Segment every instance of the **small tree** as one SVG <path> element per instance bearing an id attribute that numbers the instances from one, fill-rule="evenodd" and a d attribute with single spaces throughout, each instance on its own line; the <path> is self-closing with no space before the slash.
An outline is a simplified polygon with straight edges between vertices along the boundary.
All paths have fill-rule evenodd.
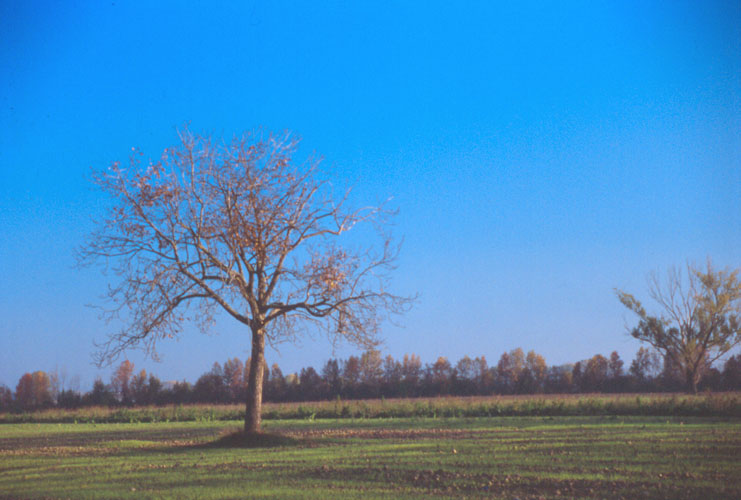
<path id="1" fill-rule="evenodd" d="M 469 356 L 466 355 L 458 361 L 453 371 L 455 384 L 453 388 L 453 393 L 457 395 L 468 395 L 475 392 L 476 364 Z"/>
<path id="2" fill-rule="evenodd" d="M 147 390 L 149 403 L 152 404 L 160 404 L 163 393 L 163 385 L 161 381 L 153 374 L 149 375 Z"/>
<path id="3" fill-rule="evenodd" d="M 487 359 L 483 356 L 474 358 L 475 376 L 478 394 L 489 394 L 492 389 L 494 380 L 494 373 L 489 369 Z"/>
<path id="4" fill-rule="evenodd" d="M 597 354 L 585 362 L 581 376 L 582 391 L 591 392 L 600 392 L 604 390 L 604 385 L 608 378 L 608 367 L 609 363 L 606 357 L 599 354 Z"/>
<path id="5" fill-rule="evenodd" d="M 324 328 L 333 341 L 344 339 L 366 348 L 376 346 L 379 324 L 390 313 L 401 313 L 411 301 L 388 292 L 388 273 L 393 267 L 397 249 L 383 231 L 389 214 L 378 208 L 346 209 L 346 196 L 336 199 L 328 182 L 319 177 L 317 160 L 298 165 L 292 159 L 299 142 L 289 135 L 261 137 L 249 134 L 225 144 L 184 131 L 180 133 L 180 145 L 165 151 L 161 159 L 143 167 L 139 154 L 132 154 L 129 169 L 116 162 L 107 171 L 94 173 L 94 181 L 114 203 L 80 253 L 80 264 L 101 261 L 112 266 L 119 279 L 108 294 L 112 307 L 106 311 L 109 318 L 116 318 L 121 310 L 127 310 L 130 326 L 110 336 L 99 352 L 98 363 L 109 363 L 127 348 L 139 347 L 156 357 L 155 346 L 160 340 L 177 336 L 184 321 L 191 319 L 207 330 L 217 309 L 225 312 L 248 329 L 251 347 L 251 364 L 247 385 L 245 431 L 252 434 L 260 430 L 265 345 L 295 340 L 307 323 Z M 345 245 L 340 237 L 364 221 L 379 230 L 380 246 Z"/>
<path id="6" fill-rule="evenodd" d="M 342 385 L 345 392 L 344 397 L 355 397 L 361 380 L 361 370 L 360 359 L 355 356 L 351 356 L 342 363 Z"/>
<path id="7" fill-rule="evenodd" d="M 13 404 L 13 393 L 11 389 L 3 384 L 0 384 L 0 412 L 7 411 L 11 409 Z"/>
<path id="8" fill-rule="evenodd" d="M 624 363 L 617 352 L 618 351 L 613 351 L 610 356 L 608 363 L 608 377 L 612 379 L 617 379 L 623 375 L 623 369 Z"/>
<path id="9" fill-rule="evenodd" d="M 685 273 L 676 268 L 671 269 L 664 280 L 654 273 L 649 280 L 649 295 L 657 304 L 662 312 L 657 315 L 649 315 L 640 302 L 631 295 L 623 291 L 616 291 L 621 303 L 639 317 L 639 325 L 629 330 L 632 336 L 651 345 L 681 371 L 687 390 L 696 393 L 699 381 L 711 364 L 741 342 L 741 283 L 738 278 L 739 269 L 715 271 L 709 261 L 705 271 L 688 264 Z"/>
<path id="10" fill-rule="evenodd" d="M 173 403 L 184 404 L 190 402 L 192 398 L 193 389 L 190 383 L 186 381 L 179 382 L 175 382 L 171 390 Z"/>
<path id="11" fill-rule="evenodd" d="M 287 392 L 287 386 L 285 378 L 278 364 L 274 363 L 271 368 L 270 377 L 270 382 L 267 393 L 271 401 L 281 401 L 285 399 Z"/>
<path id="12" fill-rule="evenodd" d="M 520 389 L 525 393 L 538 393 L 543 391 L 547 373 L 547 364 L 542 356 L 532 350 L 526 355 L 525 366 L 521 374 Z"/>
<path id="13" fill-rule="evenodd" d="M 244 364 L 236 357 L 228 360 L 223 364 L 223 371 L 224 383 L 228 390 L 230 403 L 240 401 L 243 393 L 244 383 Z"/>
<path id="14" fill-rule="evenodd" d="M 573 374 L 573 366 L 569 364 L 557 366 L 552 366 L 548 368 L 546 379 L 546 392 L 553 393 L 569 393 L 573 391 L 574 387 L 573 383 L 574 379 Z"/>
<path id="15" fill-rule="evenodd" d="M 112 375 L 111 378 L 111 386 L 119 401 L 126 406 L 132 402 L 131 379 L 133 374 L 134 364 L 128 360 L 124 360 Z"/>
<path id="16" fill-rule="evenodd" d="M 99 377 L 94 382 L 92 391 L 84 395 L 82 399 L 83 404 L 90 405 L 109 406 L 116 403 L 116 398 L 110 387 L 105 384 Z"/>
<path id="17" fill-rule="evenodd" d="M 341 391 L 342 385 L 341 373 L 339 361 L 336 359 L 329 359 L 326 363 L 322 370 L 321 376 L 324 384 L 329 392 L 329 397 L 338 397 Z"/>
<path id="18" fill-rule="evenodd" d="M 722 375 L 723 377 L 723 385 L 726 390 L 741 390 L 741 355 L 731 356 L 725 363 Z"/>
<path id="19" fill-rule="evenodd" d="M 301 369 L 299 376 L 300 400 L 305 401 L 309 401 L 321 399 L 322 379 L 313 367 L 309 366 Z"/>
<path id="20" fill-rule="evenodd" d="M 360 378 L 363 395 L 362 397 L 368 398 L 379 397 L 380 386 L 383 374 L 383 361 L 379 351 L 375 349 L 371 349 L 364 352 L 360 358 Z"/>
<path id="21" fill-rule="evenodd" d="M 629 373 L 636 378 L 639 383 L 645 384 L 647 380 L 653 378 L 659 373 L 660 369 L 661 360 L 658 354 L 654 351 L 648 348 L 640 347 L 636 354 L 635 359 L 633 360 L 629 369 Z"/>
<path id="22" fill-rule="evenodd" d="M 405 354 L 401 363 L 401 370 L 402 380 L 400 388 L 400 394 L 405 397 L 414 396 L 418 395 L 420 379 L 422 376 L 422 365 L 420 356 L 413 354 Z"/>
<path id="23" fill-rule="evenodd" d="M 427 373 L 425 378 L 429 380 L 429 385 L 428 389 L 434 396 L 445 395 L 449 393 L 452 371 L 453 373 L 453 368 L 447 358 L 441 355 L 433 364 L 428 365 L 426 369 Z"/>
<path id="24" fill-rule="evenodd" d="M 143 368 L 138 374 L 134 375 L 131 379 L 129 387 L 132 399 L 135 404 L 140 406 L 145 405 L 150 403 L 147 381 L 147 372 Z"/>
<path id="25" fill-rule="evenodd" d="M 15 400 L 19 407 L 23 409 L 33 409 L 50 405 L 52 403 L 51 386 L 51 382 L 49 377 L 44 371 L 38 371 L 31 373 L 26 373 L 20 378 L 16 388 Z"/>
<path id="26" fill-rule="evenodd" d="M 613 392 L 621 392 L 625 390 L 625 384 L 627 380 L 624 374 L 624 362 L 620 357 L 617 351 L 613 351 L 610 355 L 608 362 L 608 367 L 607 374 L 608 380 L 606 386 L 606 390 Z"/>
<path id="27" fill-rule="evenodd" d="M 386 397 L 397 397 L 402 387 L 402 366 L 400 362 L 394 359 L 391 355 L 387 355 L 384 359 L 383 364 L 382 389 L 382 394 Z"/>
<path id="28" fill-rule="evenodd" d="M 514 393 L 518 388 L 518 384 L 525 366 L 525 356 L 522 348 L 516 348 L 507 353 L 503 353 L 500 358 L 496 368 L 497 376 L 501 391 L 507 393 Z"/>

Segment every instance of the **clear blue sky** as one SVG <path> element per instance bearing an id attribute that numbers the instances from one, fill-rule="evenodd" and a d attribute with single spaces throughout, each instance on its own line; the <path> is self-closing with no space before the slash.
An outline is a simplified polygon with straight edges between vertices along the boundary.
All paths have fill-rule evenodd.
<path id="1" fill-rule="evenodd" d="M 108 281 L 98 269 L 75 270 L 73 255 L 106 203 L 89 185 L 87 172 L 127 158 L 132 145 L 153 157 L 176 141 L 175 129 L 188 120 L 194 130 L 226 136 L 260 126 L 275 130 L 290 129 L 302 135 L 304 152 L 318 151 L 339 181 L 355 185 L 355 200 L 373 203 L 391 197 L 400 212 L 394 232 L 405 241 L 395 283 L 398 293 L 421 293 L 419 305 L 402 320 L 403 327 L 385 326 L 384 354 L 418 353 L 426 363 L 443 354 L 454 362 L 464 355 L 484 355 L 494 365 L 503 351 L 518 347 L 539 352 L 553 365 L 617 351 L 628 362 L 639 346 L 624 331 L 628 317 L 612 293 L 615 286 L 644 295 L 646 273 L 710 256 L 718 266 L 741 267 L 741 2 L 722 2 L 410 2 L 41 2 L 13 0 L 0 2 L 0 381 L 14 388 L 24 371 L 60 369 L 87 390 L 97 375 L 108 381 L 110 370 L 91 366 L 92 339 L 102 339 L 108 328 L 86 304 L 97 303 Z M 180 341 L 162 345 L 163 363 L 153 363 L 132 352 L 130 360 L 164 379 L 195 379 L 216 361 L 248 356 L 248 334 L 242 326 L 224 319 L 209 338 L 189 328 Z M 333 353 L 323 338 L 266 354 L 287 373 L 311 364 L 318 369 Z M 345 346 L 333 354 L 342 358 L 357 351 Z"/>

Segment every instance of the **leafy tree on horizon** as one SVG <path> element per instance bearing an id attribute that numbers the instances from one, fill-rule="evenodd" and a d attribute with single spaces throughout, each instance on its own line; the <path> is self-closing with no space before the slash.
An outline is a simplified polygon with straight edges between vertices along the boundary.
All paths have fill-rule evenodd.
<path id="1" fill-rule="evenodd" d="M 501 356 L 496 367 L 496 372 L 499 386 L 501 391 L 507 393 L 515 393 L 523 371 L 525 367 L 525 354 L 521 348 L 515 348 L 508 352 L 504 352 Z"/>
<path id="2" fill-rule="evenodd" d="M 6 411 L 12 407 L 14 400 L 13 393 L 11 389 L 4 384 L 0 384 L 0 411 Z"/>
<path id="3" fill-rule="evenodd" d="M 685 271 L 675 268 L 670 269 L 664 280 L 654 273 L 649 278 L 649 295 L 662 311 L 658 314 L 649 314 L 640 302 L 633 295 L 616 289 L 617 295 L 622 304 L 639 317 L 639 324 L 630 330 L 630 334 L 635 338 L 651 345 L 665 357 L 665 365 L 670 371 L 675 369 L 682 374 L 686 390 L 696 394 L 700 380 L 713 363 L 741 342 L 741 283 L 738 278 L 740 269 L 715 271 L 709 260 L 705 271 L 687 263 Z"/>
<path id="4" fill-rule="evenodd" d="M 124 360 L 112 375 L 111 380 L 111 387 L 121 403 L 124 404 L 130 404 L 132 401 L 132 395 L 131 384 L 134 367 L 134 364 L 128 360 Z"/>
<path id="5" fill-rule="evenodd" d="M 51 391 L 51 382 L 49 376 L 44 372 L 39 370 L 32 373 L 25 373 L 20 379 L 17 385 L 15 395 L 15 399 L 18 405 L 24 409 L 35 409 L 50 405 L 53 403 Z"/>
<path id="6" fill-rule="evenodd" d="M 547 365 L 543 357 L 531 349 L 527 354 L 525 361 L 525 367 L 521 375 L 522 379 L 519 385 L 525 392 L 532 393 L 538 393 L 543 391 L 547 373 Z"/>

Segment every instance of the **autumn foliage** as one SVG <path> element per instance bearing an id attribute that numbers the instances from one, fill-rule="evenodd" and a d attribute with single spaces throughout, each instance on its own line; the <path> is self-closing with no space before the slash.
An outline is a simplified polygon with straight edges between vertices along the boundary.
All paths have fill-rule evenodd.
<path id="1" fill-rule="evenodd" d="M 18 405 L 24 408 L 34 409 L 52 405 L 51 384 L 49 376 L 44 371 L 36 371 L 32 373 L 27 373 L 22 376 L 17 384 L 15 396 Z"/>

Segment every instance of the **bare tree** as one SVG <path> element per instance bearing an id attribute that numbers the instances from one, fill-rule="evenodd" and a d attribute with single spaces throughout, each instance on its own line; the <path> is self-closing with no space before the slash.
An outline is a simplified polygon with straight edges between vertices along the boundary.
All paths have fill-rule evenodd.
<path id="1" fill-rule="evenodd" d="M 653 273 L 649 279 L 649 295 L 661 310 L 661 315 L 649 315 L 639 301 L 630 294 L 616 290 L 619 300 L 639 317 L 639 324 L 630 330 L 631 335 L 637 339 L 649 343 L 681 370 L 688 390 L 696 393 L 698 383 L 711 364 L 741 342 L 741 283 L 738 278 L 739 269 L 715 271 L 709 261 L 706 272 L 688 263 L 685 274 L 680 269 L 671 268 L 664 279 Z"/>
<path id="2" fill-rule="evenodd" d="M 659 356 L 654 350 L 644 347 L 640 347 L 636 354 L 635 358 L 631 364 L 629 371 L 630 374 L 637 378 L 643 384 L 647 379 L 655 377 L 660 370 L 661 361 Z"/>
<path id="3" fill-rule="evenodd" d="M 393 213 L 376 207 L 353 210 L 346 208 L 347 193 L 337 200 L 328 181 L 320 177 L 317 160 L 311 159 L 298 165 L 293 159 L 299 141 L 289 134 L 277 135 L 246 134 L 227 143 L 192 134 L 187 129 L 179 133 L 180 145 L 165 150 L 160 160 L 143 166 L 140 153 L 133 151 L 128 169 L 116 162 L 107 170 L 93 173 L 95 184 L 114 200 L 112 206 L 80 252 L 80 264 L 101 262 L 113 270 L 119 281 L 108 290 L 107 320 L 126 312 L 128 326 L 102 343 L 97 359 L 100 364 L 110 363 L 127 348 L 141 348 L 155 358 L 158 341 L 177 336 L 184 321 L 194 320 L 205 332 L 219 309 L 249 328 L 251 336 L 251 367 L 248 380 L 245 431 L 252 434 L 260 430 L 265 345 L 293 340 L 311 326 L 323 328 L 333 342 L 343 339 L 367 349 L 378 344 L 379 324 L 391 315 L 407 310 L 412 299 L 391 294 L 387 284 L 398 250 L 385 230 Z M 346 244 L 341 236 L 361 223 L 370 223 L 378 238 L 366 247 Z"/>

